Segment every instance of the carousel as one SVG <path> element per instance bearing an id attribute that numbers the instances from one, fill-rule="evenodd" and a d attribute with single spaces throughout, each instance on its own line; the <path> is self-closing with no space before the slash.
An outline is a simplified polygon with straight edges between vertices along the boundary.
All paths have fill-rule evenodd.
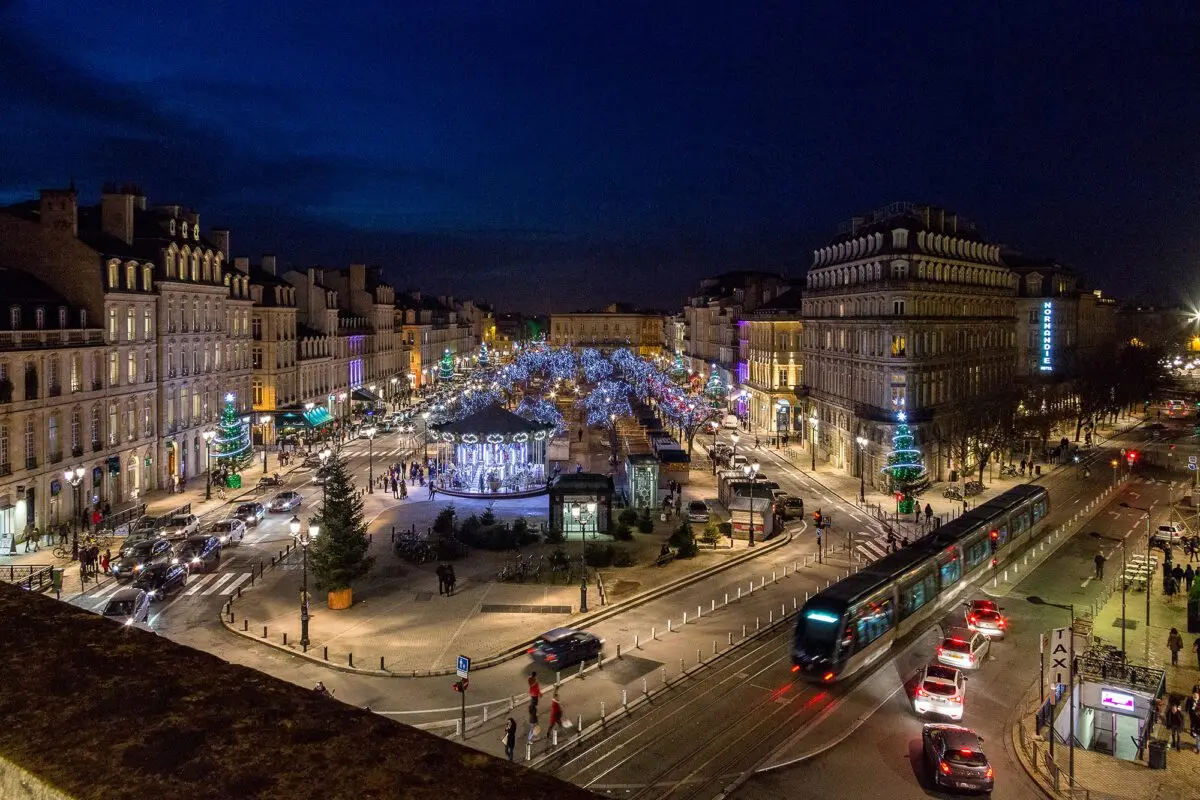
<path id="1" fill-rule="evenodd" d="M 448 495 L 467 497 L 510 498 L 541 494 L 547 490 L 549 445 L 553 430 L 553 425 L 523 418 L 497 405 L 493 405 L 461 419 L 430 426 L 431 440 L 436 443 L 435 485 L 439 491 Z"/>

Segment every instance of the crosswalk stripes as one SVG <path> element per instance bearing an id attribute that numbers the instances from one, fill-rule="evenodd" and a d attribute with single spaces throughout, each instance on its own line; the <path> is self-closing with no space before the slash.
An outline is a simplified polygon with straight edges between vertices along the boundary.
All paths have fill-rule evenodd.
<path id="1" fill-rule="evenodd" d="M 875 561 L 886 555 L 889 551 L 885 532 L 861 531 L 854 535 L 856 551 L 864 556 L 869 563 Z"/>
<path id="2" fill-rule="evenodd" d="M 229 572 L 190 577 L 182 596 L 206 595 L 230 595 L 250 580 L 252 572 Z M 101 604 L 117 591 L 133 584 L 114 581 L 84 595 L 87 600 L 95 602 L 97 606 Z"/>
<path id="3" fill-rule="evenodd" d="M 183 593 L 186 597 L 200 593 L 207 595 L 215 593 L 219 589 L 221 585 L 229 580 L 237 574 L 232 572 L 214 574 L 201 579 L 197 580 L 188 588 Z"/>

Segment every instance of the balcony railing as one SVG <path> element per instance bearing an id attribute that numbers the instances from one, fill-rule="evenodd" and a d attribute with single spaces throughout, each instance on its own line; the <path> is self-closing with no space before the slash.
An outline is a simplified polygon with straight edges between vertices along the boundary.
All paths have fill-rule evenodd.
<path id="1" fill-rule="evenodd" d="M 36 469 L 38 465 L 38 461 L 36 456 L 32 456 L 25 459 L 25 465 L 26 469 Z"/>
<path id="2" fill-rule="evenodd" d="M 12 468 L 11 463 L 0 463 L 0 476 L 10 476 L 12 473 Z"/>
<path id="3" fill-rule="evenodd" d="M 92 442 L 92 452 L 94 453 L 99 452 L 103 450 L 103 443 L 97 439 Z"/>
<path id="4" fill-rule="evenodd" d="M 60 450 L 59 452 L 53 452 L 49 454 L 49 463 L 57 463 L 63 461 L 63 454 Z"/>
<path id="5" fill-rule="evenodd" d="M 92 391 L 99 391 L 103 389 L 103 382 L 99 380 L 92 380 L 91 387 Z"/>
<path id="6" fill-rule="evenodd" d="M 84 453 L 84 448 L 81 446 L 74 446 L 72 449 L 72 456 L 76 458 L 82 457 Z"/>
<path id="7" fill-rule="evenodd" d="M 62 385 L 53 385 L 48 388 L 48 397 L 58 397 L 62 395 Z"/>

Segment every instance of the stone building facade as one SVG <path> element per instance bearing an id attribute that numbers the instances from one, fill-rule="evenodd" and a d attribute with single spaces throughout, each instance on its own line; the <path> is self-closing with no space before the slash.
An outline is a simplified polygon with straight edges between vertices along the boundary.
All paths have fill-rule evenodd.
<path id="1" fill-rule="evenodd" d="M 863 470 L 867 481 L 878 486 L 898 411 L 904 411 L 914 427 L 930 473 L 939 480 L 954 466 L 948 449 L 940 446 L 933 433 L 952 416 L 963 399 L 998 391 L 1010 384 L 1015 366 L 1016 278 L 1002 260 L 999 246 L 986 242 L 973 227 L 941 209 L 899 203 L 855 220 L 827 246 L 815 251 L 803 300 L 803 362 L 810 409 L 803 416 L 805 445 L 816 448 L 816 457 L 856 476 Z"/>
<path id="2" fill-rule="evenodd" d="M 735 386 L 745 378 L 739 372 L 739 344 L 738 323 L 743 317 L 786 291 L 790 285 L 782 276 L 773 273 L 752 271 L 736 271 L 722 274 L 702 281 L 698 291 L 688 299 L 684 309 L 683 354 L 701 386 L 715 368 L 726 386 Z"/>
<path id="3" fill-rule="evenodd" d="M 743 375 L 740 392 L 735 392 L 735 407 L 754 429 L 775 434 L 791 434 L 802 430 L 802 406 L 798 390 L 804 383 L 802 348 L 803 323 L 800 290 L 789 291 L 744 316 L 738 325 L 740 354 L 739 374 Z"/>
<path id="4" fill-rule="evenodd" d="M 662 353 L 664 321 L 662 313 L 623 308 L 614 304 L 601 311 L 586 311 L 551 314 L 549 344 L 555 347 L 570 347 L 577 351 L 587 348 L 595 348 L 605 352 L 626 348 L 636 354 L 652 358 Z"/>

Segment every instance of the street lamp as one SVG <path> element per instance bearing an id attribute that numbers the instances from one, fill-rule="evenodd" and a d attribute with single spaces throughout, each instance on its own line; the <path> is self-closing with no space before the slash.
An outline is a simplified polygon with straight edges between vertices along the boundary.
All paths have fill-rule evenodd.
<path id="1" fill-rule="evenodd" d="M 743 474 L 751 480 L 752 485 L 750 503 L 749 537 L 748 546 L 755 547 L 754 530 L 754 502 L 756 498 L 755 491 L 756 487 L 757 475 L 760 469 L 760 463 L 756 461 L 743 467 Z"/>
<path id="2" fill-rule="evenodd" d="M 423 422 L 423 463 L 428 464 L 428 419 L 430 415 L 430 411 L 423 411 L 421 415 Z"/>
<path id="3" fill-rule="evenodd" d="M 1142 512 L 1145 516 L 1146 523 L 1147 545 L 1146 555 L 1149 556 L 1152 545 L 1151 540 L 1151 530 L 1150 526 L 1151 518 L 1151 510 L 1148 508 L 1143 508 L 1131 505 L 1126 502 L 1121 502 L 1120 506 L 1126 508 Z M 1147 570 L 1146 579 L 1146 608 L 1145 623 L 1147 627 L 1147 649 L 1149 644 L 1150 606 L 1151 584 L 1153 577 L 1153 573 Z M 1124 582 L 1124 576 L 1122 573 L 1122 582 Z M 1146 563 L 1150 563 L 1148 559 Z"/>
<path id="4" fill-rule="evenodd" d="M 211 499 L 212 474 L 211 471 L 211 445 L 216 433 L 214 430 L 208 430 L 202 433 L 206 446 L 206 489 L 205 500 Z"/>
<path id="5" fill-rule="evenodd" d="M 730 435 L 730 439 L 732 444 L 732 450 L 730 462 L 732 465 L 733 458 L 736 454 L 737 447 L 740 437 L 736 430 Z"/>
<path id="6" fill-rule="evenodd" d="M 259 421 L 262 427 L 263 461 L 262 471 L 265 478 L 268 467 L 267 462 L 267 426 L 272 419 L 270 415 L 265 414 L 259 417 Z"/>
<path id="7" fill-rule="evenodd" d="M 321 479 L 323 504 L 322 509 L 324 508 L 324 503 L 327 497 L 327 485 L 328 475 L 326 472 L 326 466 L 328 461 L 332 454 L 332 450 L 326 447 L 317 453 L 320 461 L 320 470 L 319 475 Z"/>
<path id="8" fill-rule="evenodd" d="M 72 559 L 77 558 L 79 522 L 82 516 L 80 488 L 85 471 L 81 465 L 73 469 L 67 469 L 64 473 L 64 479 L 69 483 L 73 490 L 73 497 L 75 505 L 75 520 L 73 525 L 72 550 Z"/>
<path id="9" fill-rule="evenodd" d="M 298 517 L 294 516 L 289 523 L 290 532 L 302 549 L 303 564 L 302 572 L 301 613 L 301 643 L 302 649 L 305 653 L 310 642 L 309 635 L 309 597 L 307 589 L 307 549 L 319 533 L 319 525 L 311 520 L 306 530 L 301 530 L 302 526 Z"/>
<path id="10" fill-rule="evenodd" d="M 369 478 L 368 493 L 374 493 L 373 482 L 373 439 L 377 432 L 377 427 L 371 426 L 364 429 L 363 432 L 367 437 L 369 445 Z"/>
<path id="11" fill-rule="evenodd" d="M 811 428 L 810 437 L 811 459 L 811 471 L 815 472 L 815 455 L 817 439 L 817 428 L 819 421 L 817 416 L 814 413 L 809 419 Z"/>
<path id="12" fill-rule="evenodd" d="M 859 447 L 860 494 L 859 500 L 860 504 L 865 503 L 865 450 L 869 442 L 865 437 L 857 436 L 856 441 Z"/>
<path id="13" fill-rule="evenodd" d="M 1075 707 L 1074 689 L 1075 673 L 1074 633 L 1074 615 L 1073 604 L 1066 605 L 1047 601 L 1039 596 L 1034 595 L 1026 598 L 1030 604 L 1048 606 L 1068 611 L 1070 616 L 1068 629 L 1069 649 L 1068 674 L 1069 708 L 1069 778 L 1071 787 L 1075 786 L 1074 773 Z M 1054 721 L 1052 717 L 1051 721 L 1050 744 L 1050 756 L 1053 760 L 1054 726 Z"/>
<path id="14" fill-rule="evenodd" d="M 1113 468 L 1113 485 L 1114 487 L 1118 484 L 1117 471 L 1119 464 L 1119 459 L 1112 459 L 1111 464 Z"/>

